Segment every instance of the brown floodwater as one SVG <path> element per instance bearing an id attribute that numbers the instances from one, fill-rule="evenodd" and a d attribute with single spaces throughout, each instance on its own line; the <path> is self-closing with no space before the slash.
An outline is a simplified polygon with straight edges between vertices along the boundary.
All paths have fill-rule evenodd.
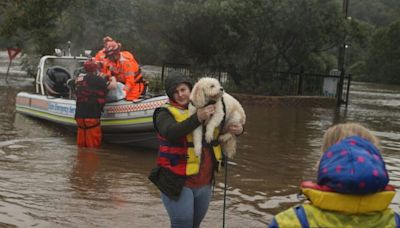
<path id="1" fill-rule="evenodd" d="M 148 172 L 155 166 L 156 151 L 106 144 L 100 149 L 78 149 L 75 145 L 75 135 L 49 123 L 23 116 L 15 112 L 15 95 L 20 91 L 33 91 L 32 82 L 25 79 L 11 79 L 10 84 L 5 84 L 1 74 L 0 82 L 0 226 L 19 227 L 169 227 L 167 214 L 160 199 L 158 190 L 147 180 Z M 372 129 L 382 140 L 384 157 L 391 177 L 391 184 L 400 189 L 400 95 L 400 87 L 359 83 L 353 83 L 348 109 L 292 107 L 275 107 L 245 106 L 248 118 L 245 134 L 240 137 L 238 155 L 229 164 L 226 217 L 226 227 L 266 227 L 274 214 L 300 202 L 298 198 L 299 184 L 302 180 L 315 180 L 315 165 L 320 155 L 319 150 L 323 133 L 331 124 L 340 121 L 357 121 Z M 223 171 L 217 175 L 214 194 L 207 214 L 201 227 L 222 227 L 223 205 Z M 400 197 L 398 193 L 391 205 L 396 211 L 400 211 Z"/>

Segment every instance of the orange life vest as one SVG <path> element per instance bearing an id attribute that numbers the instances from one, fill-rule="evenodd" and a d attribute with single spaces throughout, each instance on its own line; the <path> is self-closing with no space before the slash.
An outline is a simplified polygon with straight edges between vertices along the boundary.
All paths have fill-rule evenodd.
<path id="1" fill-rule="evenodd" d="M 104 64 L 104 68 L 103 72 L 107 75 L 114 76 L 116 77 L 117 81 L 125 84 L 126 100 L 134 100 L 140 97 L 144 91 L 145 85 L 142 77 L 141 70 L 139 65 L 134 58 L 132 54 L 126 51 L 121 51 L 119 60 L 115 61 L 112 61 L 108 59 L 105 59 Z"/>

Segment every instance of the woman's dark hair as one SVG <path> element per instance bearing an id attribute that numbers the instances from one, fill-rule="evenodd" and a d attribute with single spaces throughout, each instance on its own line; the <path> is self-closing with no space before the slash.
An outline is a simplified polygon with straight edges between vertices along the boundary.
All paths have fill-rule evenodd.
<path id="1" fill-rule="evenodd" d="M 165 80 L 164 84 L 164 88 L 167 95 L 170 99 L 173 99 L 173 95 L 175 91 L 177 86 L 182 83 L 184 83 L 188 85 L 190 90 L 193 88 L 192 80 L 188 77 L 179 72 L 174 72 L 170 74 L 169 74 Z"/>

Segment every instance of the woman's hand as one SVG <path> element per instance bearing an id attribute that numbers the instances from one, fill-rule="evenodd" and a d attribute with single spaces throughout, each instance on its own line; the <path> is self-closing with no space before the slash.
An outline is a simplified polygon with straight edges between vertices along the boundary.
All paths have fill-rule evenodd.
<path id="1" fill-rule="evenodd" d="M 228 132 L 235 135 L 241 135 L 243 132 L 243 125 L 239 123 L 233 123 L 228 126 L 227 131 Z"/>
<path id="2" fill-rule="evenodd" d="M 201 108 L 200 107 L 197 111 L 197 116 L 199 121 L 201 122 L 210 118 L 215 112 L 215 105 L 208 105 L 208 106 Z"/>

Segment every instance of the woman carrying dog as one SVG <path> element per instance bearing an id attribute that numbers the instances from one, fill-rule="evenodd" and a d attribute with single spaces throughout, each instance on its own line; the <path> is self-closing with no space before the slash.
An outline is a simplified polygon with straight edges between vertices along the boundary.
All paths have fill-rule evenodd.
<path id="1" fill-rule="evenodd" d="M 154 125 L 158 135 L 160 146 L 157 161 L 158 167 L 152 170 L 149 179 L 161 190 L 161 198 L 170 218 L 171 227 L 183 227 L 187 228 L 198 227 L 205 216 L 208 209 L 211 196 L 211 185 L 214 175 L 214 171 L 218 168 L 222 158 L 221 150 L 216 137 L 210 145 L 203 145 L 201 157 L 197 157 L 194 152 L 192 132 L 205 120 L 209 118 L 215 111 L 215 106 L 211 104 L 197 110 L 194 115 L 189 116 L 188 107 L 192 84 L 191 80 L 176 72 L 166 78 L 165 85 L 165 90 L 169 98 L 169 102 L 164 106 L 156 110 L 153 117 Z M 227 128 L 230 133 L 238 135 L 243 132 L 243 126 L 239 124 L 233 124 Z"/>
<path id="2" fill-rule="evenodd" d="M 388 185 L 389 179 L 387 171 L 379 149 L 379 141 L 371 132 L 361 125 L 353 123 L 337 124 L 328 129 L 324 136 L 322 149 L 324 153 L 320 159 L 317 178 L 317 183 L 308 181 L 301 183 L 301 191 L 310 202 L 287 210 L 276 215 L 269 227 L 400 227 L 400 218 L 398 214 L 388 207 L 396 193 L 393 186 Z"/>

